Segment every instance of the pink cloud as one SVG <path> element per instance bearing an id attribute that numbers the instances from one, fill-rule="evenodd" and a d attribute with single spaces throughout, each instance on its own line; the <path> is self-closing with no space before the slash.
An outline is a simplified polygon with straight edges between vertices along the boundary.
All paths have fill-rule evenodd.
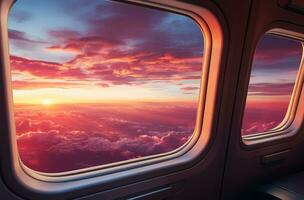
<path id="1" fill-rule="evenodd" d="M 15 41 L 28 42 L 26 43 L 38 44 L 45 43 L 47 42 L 35 40 L 30 38 L 25 32 L 12 29 L 9 29 L 8 31 L 8 35 L 11 40 Z"/>
<path id="2" fill-rule="evenodd" d="M 200 87 L 187 86 L 186 87 L 182 87 L 181 90 L 187 91 L 198 90 L 199 88 Z"/>
<path id="3" fill-rule="evenodd" d="M 200 73 L 202 65 L 203 49 L 203 37 L 197 25 L 189 19 L 173 15 L 174 17 L 170 19 L 171 23 L 183 30 L 178 32 L 166 28 L 168 13 L 160 11 L 143 8 L 139 9 L 135 6 L 117 3 L 107 3 L 100 5 L 95 5 L 95 11 L 94 9 L 80 19 L 77 18 L 77 23 L 82 27 L 81 31 L 66 28 L 46 30 L 47 38 L 44 39 L 50 46 L 40 45 L 40 48 L 44 48 L 45 57 L 49 60 L 48 55 L 55 56 L 54 52 L 59 52 L 72 53 L 73 58 L 65 62 L 47 62 L 43 60 L 35 60 L 11 55 L 13 72 L 23 72 L 37 77 L 37 79 L 45 78 L 52 79 L 89 81 L 101 86 L 122 85 L 139 85 L 149 83 L 155 81 L 196 80 L 200 79 Z M 26 34 L 16 31 L 11 33 L 10 40 L 23 39 L 27 39 Z M 39 84 L 33 83 L 35 88 L 47 86 L 56 87 L 56 85 L 46 84 Z M 66 10 L 73 16 L 75 15 L 74 10 Z M 29 48 L 20 46 L 19 49 L 26 50 Z M 30 88 L 30 79 L 29 84 L 25 84 L 25 88 Z M 19 83 L 16 88 L 21 89 L 22 85 Z M 75 10 L 82 8 L 76 6 Z M 63 87 L 58 83 L 59 87 Z"/>
<path id="4" fill-rule="evenodd" d="M 78 31 L 66 29 L 60 29 L 56 30 L 49 30 L 48 32 L 49 36 L 50 36 L 55 39 L 61 39 L 76 38 L 81 36 L 81 35 Z"/>
<path id="5" fill-rule="evenodd" d="M 14 72 L 27 72 L 35 76 L 40 77 L 47 78 L 51 78 L 58 77 L 60 72 L 60 63 L 35 60 L 28 59 L 15 56 L 11 56 L 10 58 L 13 73 Z"/>
<path id="6" fill-rule="evenodd" d="M 45 81 L 25 80 L 23 81 L 15 80 L 14 79 L 13 84 L 14 89 L 19 90 L 27 90 L 45 88 L 68 88 L 81 86 L 84 84 L 72 82 L 71 83 L 67 82 Z M 102 83 L 98 84 L 103 87 L 105 87 L 108 85 L 103 83 Z"/>
<path id="7" fill-rule="evenodd" d="M 146 56 L 145 54 L 121 56 L 113 57 L 108 54 L 95 54 L 91 53 L 88 55 L 82 54 L 78 55 L 73 59 L 65 63 L 50 62 L 37 60 L 32 60 L 15 56 L 11 56 L 11 65 L 14 73 L 27 73 L 37 78 L 37 81 L 29 80 L 16 80 L 13 85 L 15 89 L 29 88 L 58 87 L 56 88 L 69 87 L 73 87 L 72 81 L 83 81 L 90 80 L 90 82 L 100 86 L 111 85 L 138 85 L 147 83 L 153 81 L 182 80 L 191 80 L 200 79 L 201 61 L 200 57 L 191 60 L 191 61 L 175 58 L 171 56 L 164 60 L 161 60 L 155 63 L 152 59 L 150 64 L 147 59 L 141 58 Z M 49 79 L 60 79 L 65 82 L 68 84 L 51 82 L 39 83 L 40 78 Z M 74 86 L 79 86 L 77 83 Z"/>
<path id="8" fill-rule="evenodd" d="M 294 83 L 251 83 L 249 86 L 249 95 L 263 95 L 267 96 L 282 95 L 291 95 L 294 85 Z"/>
<path id="9" fill-rule="evenodd" d="M 259 133 L 263 132 L 268 131 L 277 126 L 282 122 L 285 116 L 289 102 L 288 101 L 276 102 L 249 102 L 251 101 L 247 102 L 246 107 L 244 112 L 242 130 L 242 135 L 245 135 Z"/>
<path id="10" fill-rule="evenodd" d="M 80 106 L 75 111 L 73 105 L 58 105 L 51 109 L 45 109 L 40 106 L 16 106 L 16 122 L 19 152 L 22 160 L 27 166 L 38 171 L 51 172 L 56 172 L 65 171 L 104 164 L 171 151 L 183 145 L 191 136 L 194 128 L 196 108 L 196 104 L 180 104 L 172 105 L 164 103 L 145 103 L 126 106 L 118 104 L 106 104 L 92 105 L 88 104 Z M 57 165 L 58 161 L 62 164 Z"/>

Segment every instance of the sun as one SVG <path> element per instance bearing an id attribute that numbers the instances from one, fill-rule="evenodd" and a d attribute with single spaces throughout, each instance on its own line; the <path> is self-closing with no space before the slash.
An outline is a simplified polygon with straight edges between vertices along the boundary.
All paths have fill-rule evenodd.
<path id="1" fill-rule="evenodd" d="M 48 106 L 49 105 L 53 105 L 54 103 L 55 102 L 51 99 L 43 99 L 42 101 L 42 105 Z"/>

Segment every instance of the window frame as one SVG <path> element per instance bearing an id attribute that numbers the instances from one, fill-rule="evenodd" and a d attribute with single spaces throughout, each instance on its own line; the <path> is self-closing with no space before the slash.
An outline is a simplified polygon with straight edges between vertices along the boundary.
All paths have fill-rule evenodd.
<path id="1" fill-rule="evenodd" d="M 202 88 L 203 76 L 207 74 L 209 69 L 205 65 L 204 63 L 208 63 L 208 55 L 203 57 L 202 58 L 202 66 L 201 77 L 199 93 L 197 103 L 198 104 L 196 118 L 193 133 L 190 138 L 186 143 L 179 147 L 171 151 L 167 152 L 143 157 L 134 159 L 120 161 L 107 164 L 90 167 L 76 170 L 66 171 L 67 172 L 51 173 L 40 172 L 27 167 L 23 162 L 18 155 L 18 161 L 23 170 L 28 174 L 35 178 L 46 181 L 52 182 L 71 180 L 75 180 L 89 177 L 87 176 L 81 176 L 84 174 L 89 174 L 93 172 L 91 176 L 104 175 L 117 172 L 139 167 L 156 163 L 172 159 L 181 156 L 191 149 L 197 141 L 200 136 L 201 132 L 202 116 L 202 100 L 204 97 L 201 98 L 202 95 L 205 96 L 202 92 Z M 159 10 L 166 12 L 169 12 L 182 15 L 191 19 L 198 26 L 201 31 L 205 45 L 205 32 L 202 30 L 205 29 L 207 35 L 211 34 L 204 27 L 208 27 L 201 20 L 201 22 L 193 15 L 186 15 L 186 13 L 178 13 L 174 11 L 162 9 L 160 6 Z M 14 136 L 16 130 L 14 117 L 13 117 L 11 126 L 14 131 Z M 149 7 L 151 6 L 144 4 L 136 6 Z M 12 99 L 11 100 L 14 108 L 15 106 Z M 131 2 L 129 3 L 137 5 L 135 4 L 137 3 Z M 205 49 L 206 44 L 203 48 Z M 9 66 L 10 70 L 12 68 Z M 18 144 L 17 147 L 18 150 Z"/>
<path id="2" fill-rule="evenodd" d="M 303 121 L 304 113 L 303 109 L 299 105 L 304 103 L 304 90 L 303 86 L 304 80 L 304 32 L 298 32 L 302 30 L 302 29 L 296 25 L 292 25 L 288 23 L 282 22 L 273 22 L 263 33 L 259 35 L 259 40 L 255 44 L 254 52 L 251 56 L 250 66 L 249 70 L 246 93 L 245 102 L 243 107 L 242 120 L 242 124 L 245 111 L 246 102 L 247 98 L 253 60 L 256 48 L 260 39 L 263 35 L 268 34 L 276 36 L 294 40 L 301 43 L 302 47 L 302 55 L 293 89 L 285 116 L 280 124 L 274 128 L 268 131 L 242 136 L 240 129 L 240 133 L 241 145 L 245 150 L 250 150 L 282 142 L 287 140 L 291 140 L 296 137 L 298 132 L 301 128 Z"/>
<path id="3" fill-rule="evenodd" d="M 9 11 L 14 1 L 15 0 L 5 0 L 0 3 L 1 15 L 1 35 L 2 61 L 2 76 L 0 79 L 3 83 L 5 112 L 0 114 L 0 119 L 4 119 L 5 127 L 3 134 L 3 144 L 0 145 L 2 156 L 1 168 L 3 172 L 2 176 L 11 189 L 17 192 L 21 190 L 35 199 L 39 199 L 40 195 L 56 196 L 56 198 L 63 198 L 80 195 L 82 190 L 89 190 L 98 186 L 98 190 L 105 190 L 137 180 L 143 180 L 142 176 L 151 178 L 188 169 L 203 159 L 206 155 L 215 137 L 213 133 L 216 125 L 218 113 L 217 114 L 216 109 L 220 91 L 219 85 L 220 75 L 220 71 L 225 69 L 221 67 L 224 42 L 224 36 L 222 26 L 218 17 L 218 13 L 215 15 L 209 7 L 202 7 L 177 1 L 167 2 L 159 0 L 148 1 L 130 0 L 123 2 L 137 4 L 180 14 L 190 17 L 200 26 L 204 35 L 204 52 L 201 83 L 197 119 L 195 127 L 196 133 L 192 134 L 197 138 L 191 140 L 183 147 L 161 158 L 153 158 L 158 156 L 146 157 L 145 160 L 111 168 L 106 169 L 96 170 L 99 166 L 90 171 L 84 170 L 77 170 L 67 176 L 66 173 L 53 176 L 48 176 L 44 173 L 39 173 L 20 165 L 17 148 L 15 134 L 15 126 L 13 113 L 12 90 L 10 78 L 11 78 L 9 62 L 8 39 L 8 33 L 7 23 Z M 189 175 L 185 172 L 184 176 Z"/>

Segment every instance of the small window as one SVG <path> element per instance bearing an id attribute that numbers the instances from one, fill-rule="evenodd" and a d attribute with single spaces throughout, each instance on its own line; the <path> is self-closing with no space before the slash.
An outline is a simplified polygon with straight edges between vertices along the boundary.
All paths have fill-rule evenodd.
<path id="1" fill-rule="evenodd" d="M 249 85 L 245 110 L 243 119 L 242 132 L 242 136 L 273 131 L 274 131 L 284 125 L 285 118 L 288 118 L 288 110 L 291 103 L 293 91 L 299 70 L 303 51 L 301 42 L 288 38 L 270 34 L 267 34 L 262 37 L 257 46 L 254 57 Z"/>
<path id="2" fill-rule="evenodd" d="M 19 156 L 23 164 L 29 168 L 39 172 L 52 173 L 64 172 L 140 158 L 172 152 L 186 144 L 192 136 L 195 128 L 200 86 L 204 45 L 202 32 L 196 22 L 187 16 L 135 5 L 110 1 L 94 0 L 90 1 L 82 0 L 65 1 L 59 0 L 18 0 L 12 8 L 9 17 L 9 39 L 16 132 Z"/>

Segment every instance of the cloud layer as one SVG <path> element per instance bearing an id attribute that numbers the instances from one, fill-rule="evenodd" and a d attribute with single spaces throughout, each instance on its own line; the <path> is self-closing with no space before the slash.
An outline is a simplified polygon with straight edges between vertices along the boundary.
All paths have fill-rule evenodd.
<path id="1" fill-rule="evenodd" d="M 287 111 L 287 110 L 289 103 L 288 99 L 287 101 L 275 102 L 267 102 L 263 101 L 257 102 L 247 102 L 246 107 L 244 112 L 242 130 L 242 135 L 246 135 L 264 132 L 272 129 L 278 126 L 283 120 Z"/>
<path id="2" fill-rule="evenodd" d="M 15 116 L 16 122 L 19 153 L 22 161 L 29 167 L 35 170 L 46 172 L 60 172 L 89 167 L 151 155 L 168 152 L 177 148 L 186 143 L 193 133 L 196 114 L 196 104 L 177 104 L 173 105 L 164 103 L 143 103 L 141 104 L 97 104 L 77 106 L 70 105 L 42 106 L 21 105 L 16 107 L 16 112 Z"/>

